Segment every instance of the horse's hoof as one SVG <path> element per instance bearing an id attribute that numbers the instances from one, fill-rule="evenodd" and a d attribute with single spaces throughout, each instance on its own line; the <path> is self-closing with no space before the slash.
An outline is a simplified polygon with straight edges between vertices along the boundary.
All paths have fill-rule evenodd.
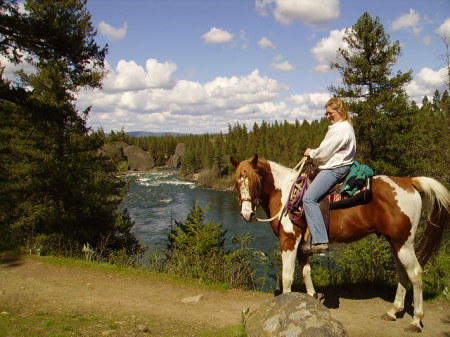
<path id="1" fill-rule="evenodd" d="M 381 316 L 381 320 L 382 319 L 386 321 L 394 321 L 397 319 L 391 316 L 386 313 L 385 313 Z"/>
<path id="2" fill-rule="evenodd" d="M 404 329 L 405 332 L 414 333 L 420 333 L 422 331 L 421 328 L 418 327 L 414 325 L 410 324 L 407 328 Z"/>

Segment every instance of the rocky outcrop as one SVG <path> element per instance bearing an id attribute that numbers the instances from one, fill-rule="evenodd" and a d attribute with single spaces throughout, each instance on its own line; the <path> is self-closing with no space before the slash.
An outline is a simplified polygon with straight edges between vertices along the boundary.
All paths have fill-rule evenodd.
<path id="1" fill-rule="evenodd" d="M 175 149 L 175 150 L 174 154 L 170 157 L 167 163 L 167 166 L 173 168 L 179 168 L 184 158 L 186 151 L 186 145 L 183 143 L 178 143 Z"/>
<path id="2" fill-rule="evenodd" d="M 135 171 L 145 171 L 153 169 L 155 167 L 155 163 L 153 158 L 151 154 L 138 147 L 134 145 L 130 145 L 122 141 L 106 144 L 102 147 L 101 152 L 119 161 L 126 161 L 128 164 L 128 170 Z"/>
<path id="3" fill-rule="evenodd" d="M 155 167 L 155 163 L 152 156 L 147 152 L 140 148 L 134 145 L 129 145 L 123 149 L 124 154 L 126 157 L 128 162 L 129 170 L 134 171 L 146 171 L 151 169 Z"/>
<path id="4" fill-rule="evenodd" d="M 248 317 L 246 324 L 247 337 L 267 337 L 271 336 L 276 337 L 280 336 L 301 337 L 344 337 L 348 335 L 342 323 L 333 318 L 329 309 L 324 306 L 316 299 L 306 294 L 300 293 L 285 293 L 265 302 Z"/>
<path id="5" fill-rule="evenodd" d="M 104 145 L 101 149 L 101 153 L 120 161 L 126 160 L 126 158 L 123 149 L 129 146 L 130 145 L 122 141 L 118 141 L 116 142 L 110 143 L 104 144 Z"/>

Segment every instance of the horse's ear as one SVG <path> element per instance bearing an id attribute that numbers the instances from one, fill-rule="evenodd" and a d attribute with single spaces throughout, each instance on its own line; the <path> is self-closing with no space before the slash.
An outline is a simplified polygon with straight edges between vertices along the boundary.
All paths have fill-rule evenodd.
<path id="1" fill-rule="evenodd" d="M 237 168 L 240 163 L 240 162 L 236 160 L 233 156 L 230 156 L 230 161 L 235 168 Z"/>
<path id="2" fill-rule="evenodd" d="M 251 161 L 251 165 L 252 167 L 256 167 L 258 162 L 258 155 L 256 152 L 255 154 Z"/>

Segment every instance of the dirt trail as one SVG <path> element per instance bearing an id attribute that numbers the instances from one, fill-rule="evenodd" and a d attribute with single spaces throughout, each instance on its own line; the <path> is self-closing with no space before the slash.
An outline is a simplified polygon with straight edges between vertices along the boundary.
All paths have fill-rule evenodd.
<path id="1" fill-rule="evenodd" d="M 2 304 L 26 303 L 31 306 L 43 305 L 64 312 L 85 312 L 112 317 L 148 317 L 166 322 L 180 323 L 184 326 L 200 326 L 223 327 L 239 325 L 241 318 L 241 311 L 248 308 L 253 311 L 265 300 L 272 297 L 272 294 L 261 294 L 234 290 L 224 291 L 207 290 L 203 287 L 175 285 L 172 281 L 162 282 L 145 277 L 121 275 L 106 272 L 89 270 L 82 268 L 58 266 L 37 260 L 25 258 L 11 260 L 3 257 L 0 261 L 0 312 Z M 384 337 L 411 336 L 403 331 L 411 319 L 410 310 L 403 317 L 394 322 L 384 322 L 379 317 L 391 304 L 385 299 L 373 296 L 363 299 L 351 299 L 327 294 L 322 302 L 332 310 L 332 314 L 343 323 L 351 337 Z M 450 337 L 450 304 L 439 302 L 425 302 L 424 332 L 416 336 L 427 337 Z M 198 302 L 185 302 L 186 298 L 197 296 L 204 295 Z"/>

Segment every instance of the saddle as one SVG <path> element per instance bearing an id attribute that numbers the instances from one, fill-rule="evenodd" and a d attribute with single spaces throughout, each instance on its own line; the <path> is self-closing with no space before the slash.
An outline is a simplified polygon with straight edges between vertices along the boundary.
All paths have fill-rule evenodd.
<path id="1" fill-rule="evenodd" d="M 373 174 L 373 170 L 367 166 L 355 161 L 352 166 L 349 172 L 343 177 L 337 183 L 319 202 L 319 206 L 328 232 L 329 228 L 329 214 L 330 210 L 348 208 L 369 203 L 372 199 L 372 186 L 371 181 Z M 289 199 L 285 207 L 285 209 L 291 220 L 296 223 L 303 215 L 302 199 L 309 185 L 317 175 L 319 171 L 312 161 L 307 161 L 305 173 L 299 176 L 294 183 L 291 189 Z M 305 242 L 309 235 L 309 228 L 308 227 L 305 234 Z"/>

